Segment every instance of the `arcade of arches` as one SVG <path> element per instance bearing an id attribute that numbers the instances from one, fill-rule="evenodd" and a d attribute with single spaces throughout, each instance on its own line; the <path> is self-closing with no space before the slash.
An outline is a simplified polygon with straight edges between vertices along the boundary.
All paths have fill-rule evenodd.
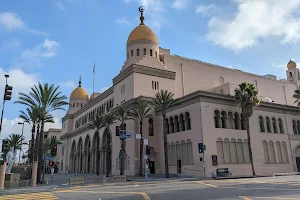
<path id="1" fill-rule="evenodd" d="M 99 132 L 95 132 L 92 139 L 88 134 L 84 140 L 80 137 L 77 143 L 74 139 L 71 147 L 70 162 L 70 173 L 92 173 L 107 174 L 111 174 L 111 155 L 112 149 L 111 140 L 111 136 L 110 132 L 106 129 L 102 134 L 97 133 Z M 99 163 L 98 167 L 96 163 Z"/>

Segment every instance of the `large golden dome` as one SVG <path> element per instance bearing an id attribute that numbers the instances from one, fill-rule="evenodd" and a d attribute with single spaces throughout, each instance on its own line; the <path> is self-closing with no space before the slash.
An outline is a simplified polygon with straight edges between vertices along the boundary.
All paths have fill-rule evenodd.
<path id="1" fill-rule="evenodd" d="M 144 17 L 143 15 L 144 9 L 143 7 L 139 7 L 139 11 L 141 12 L 140 21 L 141 21 L 140 25 L 135 28 L 130 34 L 128 38 L 127 43 L 128 44 L 134 41 L 142 40 L 146 40 L 151 41 L 156 44 L 158 44 L 158 40 L 155 34 L 149 27 L 144 24 Z"/>
<path id="2" fill-rule="evenodd" d="M 146 40 L 151 41 L 156 44 L 158 44 L 158 40 L 154 32 L 147 26 L 143 24 L 142 24 L 138 26 L 130 33 L 130 34 L 127 41 L 127 44 L 133 41 L 142 40 Z"/>
<path id="3" fill-rule="evenodd" d="M 81 77 L 80 75 L 79 86 L 75 89 L 74 89 L 70 96 L 70 99 L 85 99 L 89 100 L 89 98 L 88 94 L 85 89 L 81 86 Z"/>
<path id="4" fill-rule="evenodd" d="M 297 66 L 295 62 L 291 60 L 290 60 L 287 65 L 288 70 L 289 69 L 296 68 Z"/>

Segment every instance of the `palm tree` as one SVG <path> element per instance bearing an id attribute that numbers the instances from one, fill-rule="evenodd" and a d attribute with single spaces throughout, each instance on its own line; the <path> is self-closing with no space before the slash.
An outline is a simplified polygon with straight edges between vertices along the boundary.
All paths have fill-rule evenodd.
<path id="1" fill-rule="evenodd" d="M 168 178 L 169 178 L 168 155 L 167 148 L 167 135 L 166 116 L 166 110 L 172 106 L 177 102 L 174 98 L 173 99 L 174 95 L 173 93 L 168 91 L 169 90 L 160 90 L 155 96 L 151 103 L 155 110 L 161 110 L 163 119 L 163 133 L 164 147 L 165 165 L 165 177 Z"/>
<path id="2" fill-rule="evenodd" d="M 25 122 L 32 126 L 31 132 L 32 132 L 31 138 L 30 157 L 31 162 L 35 161 L 34 160 L 34 154 L 37 155 L 38 152 L 33 153 L 35 152 L 34 147 L 35 147 L 34 136 L 37 124 L 40 122 L 40 114 L 38 108 L 34 107 L 29 107 L 31 108 L 26 108 L 26 112 L 22 110 L 21 109 L 19 117 L 25 121 L 23 122 Z M 47 115 L 45 121 L 45 123 L 54 123 L 54 121 L 52 115 Z"/>
<path id="3" fill-rule="evenodd" d="M 151 109 L 149 101 L 143 100 L 138 100 L 134 105 L 133 109 L 131 110 L 130 115 L 131 116 L 138 119 L 140 127 L 140 133 L 142 137 L 141 136 L 140 143 L 140 151 L 139 176 L 143 176 L 143 149 L 144 145 L 143 134 L 143 123 L 144 119 L 152 117 L 150 113 Z"/>
<path id="4" fill-rule="evenodd" d="M 103 118 L 104 117 L 98 114 L 96 115 L 92 118 L 92 122 L 89 124 L 89 128 L 92 129 L 96 129 L 95 133 L 99 136 L 98 137 L 96 149 L 96 172 L 98 176 L 99 174 L 99 156 L 100 158 L 99 154 L 100 142 L 99 130 L 104 127 Z"/>
<path id="5" fill-rule="evenodd" d="M 103 126 L 107 132 L 106 139 L 106 173 L 107 178 L 111 172 L 111 154 L 112 150 L 111 143 L 111 131 L 110 127 L 115 123 L 115 117 L 113 113 L 110 113 L 103 116 Z"/>
<path id="6" fill-rule="evenodd" d="M 253 84 L 247 83 L 248 82 L 244 82 L 239 85 L 239 88 L 235 89 L 235 93 L 234 97 L 235 101 L 242 110 L 242 115 L 246 123 L 247 133 L 248 144 L 250 163 L 251 163 L 252 171 L 253 175 L 256 175 L 253 162 L 253 158 L 251 144 L 250 130 L 249 123 L 249 118 L 252 116 L 253 112 L 253 108 L 257 106 L 260 102 L 258 98 L 258 92 Z"/>
<path id="7" fill-rule="evenodd" d="M 293 99 L 294 97 L 296 99 L 294 103 L 297 103 L 297 106 L 300 107 L 300 85 L 299 88 L 294 91 Z"/>
<path id="8" fill-rule="evenodd" d="M 44 127 L 46 119 L 46 116 L 52 112 L 58 110 L 66 110 L 62 107 L 69 104 L 65 100 L 68 98 L 60 92 L 57 90 L 59 90 L 59 86 L 55 86 L 54 84 L 49 85 L 48 83 L 44 84 L 39 83 L 38 81 L 38 85 L 33 85 L 35 86 L 31 87 L 31 91 L 29 95 L 21 92 L 19 93 L 19 97 L 17 101 L 14 103 L 19 103 L 27 106 L 30 108 L 34 107 L 38 107 L 39 108 L 41 124 L 41 130 L 39 138 L 39 146 L 41 147 L 43 145 L 44 131 Z M 41 179 L 40 179 L 42 171 L 43 161 L 43 154 L 42 149 L 43 148 L 39 148 L 38 165 L 38 181 L 39 183 Z"/>
<path id="9" fill-rule="evenodd" d="M 125 121 L 132 119 L 129 113 L 130 113 L 131 107 L 132 109 L 131 105 L 127 104 L 121 104 L 115 111 L 115 116 L 116 120 L 120 122 L 120 126 L 121 132 L 126 131 L 126 126 Z M 120 159 L 121 167 L 120 171 L 120 175 L 124 175 L 125 162 L 126 150 L 126 143 L 125 138 L 121 138 L 121 146 Z"/>
<path id="10" fill-rule="evenodd" d="M 9 135 L 7 139 L 8 141 L 8 148 L 14 147 L 14 150 L 21 150 L 22 146 L 23 145 L 28 143 L 23 142 L 25 139 L 25 137 L 20 134 L 12 134 L 10 135 Z"/>

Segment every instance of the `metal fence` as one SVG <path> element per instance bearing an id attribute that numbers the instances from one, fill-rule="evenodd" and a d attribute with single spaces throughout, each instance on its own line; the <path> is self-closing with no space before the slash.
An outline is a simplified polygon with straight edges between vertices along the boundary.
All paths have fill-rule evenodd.
<path id="1" fill-rule="evenodd" d="M 6 189 L 13 188 L 28 187 L 32 186 L 32 180 L 22 180 L 19 182 L 15 182 L 11 181 L 13 182 L 8 181 L 4 182 L 4 186 Z"/>

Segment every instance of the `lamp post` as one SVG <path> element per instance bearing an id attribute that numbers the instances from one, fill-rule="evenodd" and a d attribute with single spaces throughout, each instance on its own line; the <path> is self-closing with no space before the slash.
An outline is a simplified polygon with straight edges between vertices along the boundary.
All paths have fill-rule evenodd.
<path id="1" fill-rule="evenodd" d="M 19 165 L 20 163 L 21 159 L 20 161 L 22 148 L 23 142 L 23 136 L 24 126 L 24 122 L 18 122 L 19 125 L 22 125 L 22 129 L 21 138 L 21 147 L 19 155 Z"/>
<path id="2" fill-rule="evenodd" d="M 201 107 L 201 101 L 200 104 L 200 125 L 201 139 L 203 146 L 203 148 L 205 144 L 204 143 L 204 138 L 202 120 L 202 110 L 205 108 L 210 106 L 211 105 L 207 105 L 203 107 Z M 205 178 L 206 176 L 206 170 L 205 155 L 205 149 L 203 149 L 203 153 L 202 151 L 203 157 L 203 162 L 202 164 L 203 166 Z"/>

